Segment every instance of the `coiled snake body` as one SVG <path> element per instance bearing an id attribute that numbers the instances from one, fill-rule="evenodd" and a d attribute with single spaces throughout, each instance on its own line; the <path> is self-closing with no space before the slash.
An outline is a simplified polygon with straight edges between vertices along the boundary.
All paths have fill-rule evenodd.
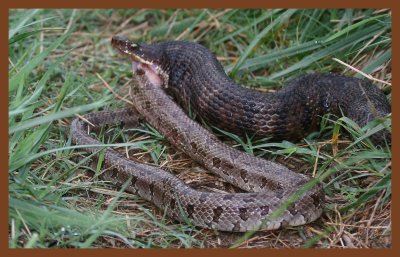
<path id="1" fill-rule="evenodd" d="M 322 115 L 329 112 L 340 116 L 342 112 L 362 126 L 374 118 L 384 116 L 390 112 L 390 105 L 380 90 L 367 81 L 333 74 L 318 74 L 306 75 L 292 81 L 282 89 L 272 94 L 267 94 L 250 90 L 237 85 L 226 76 L 222 67 L 211 52 L 198 44 L 176 41 L 153 44 L 138 44 L 130 42 L 125 38 L 116 35 L 112 40 L 112 46 L 132 59 L 136 82 L 131 89 L 131 97 L 135 106 L 121 111 L 93 113 L 84 117 L 97 126 L 116 123 L 134 123 L 138 118 L 137 111 L 148 122 L 158 129 L 176 147 L 183 151 L 205 168 L 237 186 L 253 193 L 214 193 L 197 191 L 186 185 L 173 175 L 158 168 L 129 160 L 112 149 L 106 149 L 104 161 L 105 171 L 103 175 L 107 179 L 119 185 L 131 179 L 128 190 L 138 194 L 162 209 L 166 209 L 168 215 L 178 220 L 189 220 L 196 226 L 226 231 L 271 230 L 286 226 L 296 226 L 315 221 L 322 213 L 324 195 L 320 184 L 293 198 L 296 192 L 310 180 L 304 175 L 298 174 L 279 164 L 255 157 L 229 147 L 218 140 L 214 135 L 186 116 L 185 112 L 164 92 L 166 91 L 176 99 L 186 111 L 189 106 L 206 121 L 223 129 L 232 131 L 236 133 L 281 138 L 300 138 L 318 126 Z M 88 125 L 76 118 L 71 125 L 73 141 L 77 144 L 85 145 L 101 144 L 87 134 Z M 378 140 L 390 140 L 390 135 L 385 132 L 380 134 Z M 87 152 L 97 152 L 100 148 L 86 147 Z M 277 210 L 281 210 L 280 215 L 275 215 Z"/>

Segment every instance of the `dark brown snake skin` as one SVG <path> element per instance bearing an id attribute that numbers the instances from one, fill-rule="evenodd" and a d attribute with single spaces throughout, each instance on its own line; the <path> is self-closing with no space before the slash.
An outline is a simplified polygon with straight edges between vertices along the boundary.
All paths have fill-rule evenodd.
<path id="1" fill-rule="evenodd" d="M 128 189 L 166 211 L 168 215 L 180 221 L 189 220 L 197 226 L 225 231 L 269 230 L 287 226 L 296 226 L 314 221 L 322 214 L 324 196 L 321 185 L 316 186 L 299 196 L 292 204 L 288 204 L 288 199 L 310 180 L 307 176 L 294 172 L 279 164 L 255 157 L 229 147 L 222 143 L 211 133 L 189 118 L 165 91 L 172 95 L 187 112 L 188 106 L 209 123 L 236 133 L 272 137 L 277 139 L 288 138 L 300 138 L 318 127 L 321 117 L 328 112 L 342 117 L 342 113 L 362 126 L 377 117 L 382 117 L 390 113 L 391 109 L 386 97 L 372 84 L 364 80 L 331 74 L 316 74 L 306 75 L 292 81 L 281 90 L 268 94 L 250 90 L 237 85 L 226 76 L 222 67 L 210 51 L 198 44 L 177 41 L 152 44 L 138 44 L 127 41 L 124 37 L 115 36 L 111 44 L 120 52 L 131 57 L 135 74 L 130 94 L 135 108 L 109 112 L 91 113 L 84 117 L 96 126 L 119 123 L 134 125 L 140 116 L 166 136 L 170 143 L 187 154 L 202 166 L 233 184 L 251 193 L 215 193 L 196 191 L 171 174 L 159 168 L 129 160 L 112 149 L 106 148 L 105 153 L 103 177 L 119 185 L 131 179 Z M 88 135 L 88 124 L 76 118 L 71 125 L 71 134 L 76 145 L 101 145 L 101 143 Z M 382 132 L 376 136 L 376 142 L 390 142 L 390 132 Z M 278 216 L 271 214 L 284 204 L 290 205 Z M 97 152 L 101 147 L 85 147 L 87 152 Z"/>

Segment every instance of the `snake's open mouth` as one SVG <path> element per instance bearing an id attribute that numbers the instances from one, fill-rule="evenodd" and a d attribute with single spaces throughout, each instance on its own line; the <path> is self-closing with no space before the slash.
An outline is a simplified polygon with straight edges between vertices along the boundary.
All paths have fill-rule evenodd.
<path id="1" fill-rule="evenodd" d="M 144 71 L 144 74 L 147 78 L 149 82 L 157 86 L 161 86 L 163 85 L 163 81 L 158 71 L 160 71 L 159 70 L 156 64 L 149 64 L 140 62 L 132 61 L 132 69 L 135 74 L 143 73 Z"/>

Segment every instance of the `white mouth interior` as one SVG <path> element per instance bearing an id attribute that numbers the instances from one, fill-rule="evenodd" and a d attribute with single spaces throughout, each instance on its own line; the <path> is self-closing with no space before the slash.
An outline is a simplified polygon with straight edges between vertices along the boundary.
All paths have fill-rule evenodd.
<path id="1" fill-rule="evenodd" d="M 132 69 L 135 74 L 138 70 L 141 70 L 145 72 L 145 75 L 151 84 L 158 86 L 162 86 L 163 82 L 160 76 L 157 71 L 157 66 L 154 64 L 147 64 L 133 61 L 132 64 Z"/>

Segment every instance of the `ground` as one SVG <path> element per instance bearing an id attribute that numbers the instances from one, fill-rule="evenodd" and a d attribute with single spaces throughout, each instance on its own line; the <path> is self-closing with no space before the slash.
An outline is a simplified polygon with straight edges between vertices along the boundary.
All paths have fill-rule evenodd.
<path id="1" fill-rule="evenodd" d="M 358 128 L 344 117 L 336 121 L 328 117 L 318 131 L 297 142 L 271 142 L 266 139 L 250 139 L 215 131 L 227 144 L 260 157 L 281 162 L 294 170 L 320 179 L 326 195 L 326 206 L 323 216 L 315 222 L 301 227 L 247 234 L 212 231 L 174 222 L 152 204 L 101 179 L 101 166 L 90 162 L 92 158 L 70 142 L 69 125 L 72 119 L 90 111 L 121 108 L 126 105 L 127 86 L 132 76 L 128 62 L 114 52 L 110 45 L 111 36 L 122 33 L 132 40 L 148 42 L 160 40 L 189 40 L 203 44 L 215 53 L 232 79 L 244 85 L 263 91 L 277 90 L 293 77 L 310 72 L 336 72 L 350 76 L 363 77 L 362 71 L 391 98 L 391 12 L 387 10 L 321 10 L 205 10 L 11 10 L 9 33 L 9 247 L 58 247 L 108 247 L 117 248 L 134 247 L 155 248 L 178 247 L 233 247 L 250 248 L 254 247 L 387 248 L 391 246 L 391 157 L 390 144 L 379 146 L 372 143 L 368 137 L 372 130 L 391 129 L 391 117 L 363 129 Z M 184 154 L 172 148 L 162 135 L 146 124 L 142 124 L 140 130 L 111 139 L 113 143 L 141 143 L 116 147 L 120 151 L 129 153 L 130 158 L 162 167 L 198 189 L 234 192 L 235 188 L 205 171 Z M 101 134 L 97 137 L 108 143 Z M 119 132 L 120 128 L 108 128 Z"/>

